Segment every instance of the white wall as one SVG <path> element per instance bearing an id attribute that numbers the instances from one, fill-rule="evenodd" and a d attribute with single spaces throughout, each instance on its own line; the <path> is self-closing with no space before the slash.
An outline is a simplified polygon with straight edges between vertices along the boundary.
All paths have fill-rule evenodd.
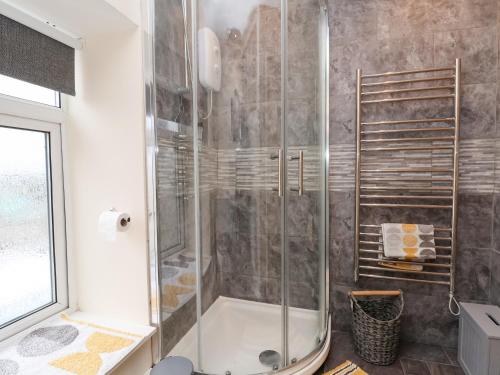
<path id="1" fill-rule="evenodd" d="M 149 325 L 149 301 L 147 235 L 147 212 L 145 182 L 144 95 L 142 68 L 142 37 L 138 27 L 125 32 L 96 35 L 85 40 L 84 49 L 76 53 L 76 97 L 68 99 L 68 121 L 65 130 L 70 196 L 70 242 L 75 258 L 75 270 L 77 290 L 77 302 L 80 310 L 134 323 Z M 116 242 L 108 243 L 99 235 L 97 225 L 99 213 L 112 207 L 128 212 L 132 219 L 130 230 L 120 235 Z M 117 370 L 119 374 L 142 374 L 151 363 L 151 347 L 149 343 Z"/>

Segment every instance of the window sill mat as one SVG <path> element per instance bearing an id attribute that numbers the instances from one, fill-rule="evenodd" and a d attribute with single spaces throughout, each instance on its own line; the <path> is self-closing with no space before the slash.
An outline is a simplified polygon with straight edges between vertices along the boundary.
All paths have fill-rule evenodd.
<path id="1" fill-rule="evenodd" d="M 0 373 L 29 375 L 42 374 L 47 375 L 78 374 L 85 368 L 86 374 L 99 375 L 108 374 L 119 366 L 133 353 L 152 337 L 156 331 L 154 327 L 129 324 L 118 320 L 101 318 L 95 315 L 83 312 L 60 313 L 0 343 Z"/>

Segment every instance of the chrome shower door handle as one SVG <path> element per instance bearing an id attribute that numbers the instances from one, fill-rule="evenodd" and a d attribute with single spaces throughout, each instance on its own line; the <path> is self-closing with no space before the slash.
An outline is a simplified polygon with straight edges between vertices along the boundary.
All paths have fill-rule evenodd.
<path id="1" fill-rule="evenodd" d="M 304 151 L 302 150 L 300 151 L 299 152 L 299 164 L 298 183 L 298 196 L 302 196 L 304 192 Z"/>
<path id="2" fill-rule="evenodd" d="M 298 162 L 298 188 L 292 188 L 289 190 L 298 192 L 298 196 L 302 196 L 304 192 L 304 150 L 300 150 L 298 156 L 291 156 L 289 157 L 290 161 L 297 160 Z"/>
<path id="3" fill-rule="evenodd" d="M 277 190 L 278 192 L 278 196 L 281 197 L 283 196 L 283 172 L 284 168 L 283 163 L 283 151 L 281 148 L 278 150 L 278 154 L 273 154 L 269 157 L 273 160 L 278 159 L 278 186 Z M 274 191 L 276 191 L 276 188 L 273 188 Z"/>
<path id="4" fill-rule="evenodd" d="M 283 151 L 280 147 L 278 154 L 279 171 L 278 172 L 278 195 L 279 197 L 283 197 L 283 174 L 284 170 L 283 161 Z"/>
<path id="5" fill-rule="evenodd" d="M 299 196 L 302 196 L 304 192 L 304 150 L 300 150 L 297 156 L 290 156 L 289 159 L 291 161 L 297 160 L 298 162 L 298 187 L 296 188 L 292 188 L 289 190 L 297 192 Z"/>

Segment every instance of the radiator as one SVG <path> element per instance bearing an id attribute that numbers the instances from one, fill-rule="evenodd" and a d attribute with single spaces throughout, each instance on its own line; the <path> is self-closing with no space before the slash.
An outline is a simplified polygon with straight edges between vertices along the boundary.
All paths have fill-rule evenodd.
<path id="1" fill-rule="evenodd" d="M 467 303 L 461 303 L 462 310 L 459 328 L 459 337 L 458 360 L 464 371 L 467 375 L 500 375 L 500 308 L 496 306 Z"/>

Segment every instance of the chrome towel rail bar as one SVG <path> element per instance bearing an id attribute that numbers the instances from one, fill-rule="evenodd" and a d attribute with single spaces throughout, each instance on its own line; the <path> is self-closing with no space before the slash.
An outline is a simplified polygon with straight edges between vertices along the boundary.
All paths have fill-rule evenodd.
<path id="1" fill-rule="evenodd" d="M 397 281 L 404 281 L 421 283 L 432 284 L 440 285 L 451 286 L 450 282 L 448 281 L 438 281 L 421 279 L 413 278 L 395 277 L 391 276 L 383 276 L 379 275 L 371 274 L 360 273 L 359 277 L 372 278 L 381 279 L 385 279 Z"/>
<path id="2" fill-rule="evenodd" d="M 441 127 L 436 127 L 434 128 L 421 128 L 399 129 L 382 130 L 366 131 L 361 131 L 362 136 L 363 135 L 370 135 L 375 134 L 373 135 L 382 134 L 405 133 L 426 132 L 449 131 L 454 131 L 454 127 L 447 127 L 449 128 Z"/>
<path id="3" fill-rule="evenodd" d="M 356 121 L 357 148 L 356 153 L 356 203 L 355 280 L 366 278 L 433 284 L 449 287 L 451 314 L 458 314 L 451 307 L 455 291 L 455 278 L 458 186 L 458 155 L 459 151 L 461 62 L 458 58 L 453 67 L 429 68 L 371 74 L 362 74 L 361 70 L 357 70 Z M 389 218 L 392 210 L 396 210 L 398 221 L 411 223 L 421 219 L 412 219 L 414 211 L 429 210 L 429 217 L 420 224 L 435 224 L 436 261 L 419 262 L 384 258 L 381 224 Z M 437 100 L 451 100 L 439 102 L 440 116 L 419 118 L 418 113 L 430 113 Z M 424 266 L 422 270 L 385 267 L 388 263 Z M 392 114 L 405 113 L 407 118 L 376 119 L 380 113 Z M 390 111 L 377 110 L 379 106 L 389 106 Z M 449 115 L 443 117 L 443 110 L 446 106 L 450 111 Z M 405 108 L 407 102 L 414 102 L 411 107 Z M 431 212 L 441 213 L 435 216 Z"/>
<path id="4" fill-rule="evenodd" d="M 422 73 L 438 72 L 443 71 L 455 71 L 455 67 L 441 67 L 439 68 L 429 68 L 425 69 L 409 70 L 404 71 L 388 72 L 376 74 L 363 75 L 360 77 L 365 78 L 377 78 L 389 76 L 400 75 L 404 75 Z"/>
<path id="5" fill-rule="evenodd" d="M 426 100 L 447 99 L 453 99 L 455 95 L 438 95 L 434 96 L 428 96 L 412 97 L 394 98 L 386 99 L 368 100 L 362 101 L 362 105 L 363 104 L 388 103 L 393 102 L 416 101 L 417 100 Z"/>
<path id="6" fill-rule="evenodd" d="M 451 117 L 447 117 L 445 118 L 435 118 L 415 119 L 399 120 L 383 121 L 367 122 L 363 122 L 360 124 L 364 126 L 377 125 L 391 125 L 406 124 L 429 123 L 453 122 L 455 122 L 455 118 Z"/>
<path id="7" fill-rule="evenodd" d="M 398 84 L 418 83 L 425 82 L 439 81 L 448 80 L 453 80 L 456 78 L 453 76 L 445 76 L 441 77 L 425 78 L 421 78 L 402 80 L 395 80 L 380 82 L 369 83 L 365 83 L 360 86 L 364 87 L 369 87 L 384 86 Z"/>
<path id="8" fill-rule="evenodd" d="M 396 89 L 391 90 L 373 91 L 366 92 L 362 93 L 362 96 L 380 95 L 387 94 L 403 93 L 412 92 L 428 91 L 439 90 L 445 90 L 454 89 L 454 86 L 450 86 L 445 86 L 426 87 L 418 88 Z"/>
<path id="9" fill-rule="evenodd" d="M 361 140 L 362 143 L 371 143 L 392 142 L 415 142 L 442 141 L 454 141 L 454 136 L 444 136 L 440 137 L 428 137 L 406 138 L 400 138 L 378 139 L 369 139 Z"/>

